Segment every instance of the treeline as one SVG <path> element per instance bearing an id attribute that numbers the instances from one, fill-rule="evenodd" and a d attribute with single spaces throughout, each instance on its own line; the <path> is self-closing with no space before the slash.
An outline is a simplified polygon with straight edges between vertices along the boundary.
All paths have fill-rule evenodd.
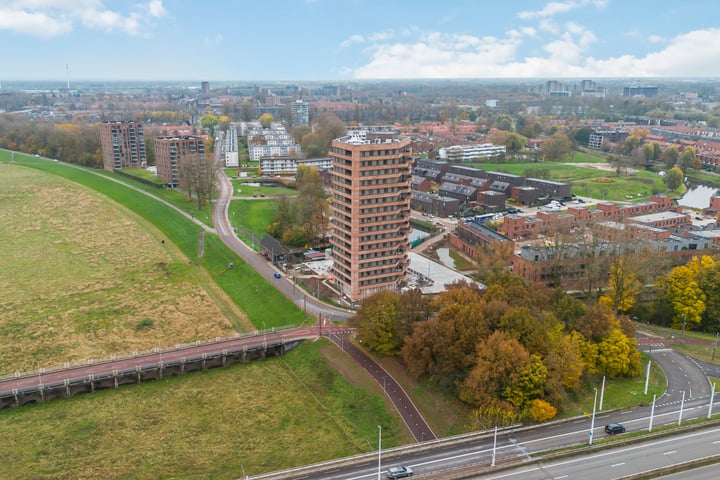
<path id="1" fill-rule="evenodd" d="M 85 125 L 70 123 L 36 123 L 25 118 L 7 115 L 2 115 L 0 119 L 0 148 L 23 152 L 61 160 L 65 162 L 78 164 L 91 167 L 102 168 L 102 153 L 98 126 L 94 125 Z"/>
<path id="2" fill-rule="evenodd" d="M 357 328 L 358 339 L 374 352 L 399 358 L 411 376 L 433 382 L 473 407 L 473 423 L 479 429 L 510 424 L 523 420 L 544 421 L 551 419 L 594 375 L 613 378 L 640 374 L 640 357 L 636 347 L 634 325 L 624 316 L 616 316 L 610 308 L 601 304 L 590 307 L 558 290 L 544 291 L 525 283 L 521 278 L 510 273 L 497 273 L 482 291 L 474 283 L 460 282 L 451 286 L 432 300 L 428 300 L 417 290 L 401 293 L 386 291 L 367 298 L 350 323 Z"/>

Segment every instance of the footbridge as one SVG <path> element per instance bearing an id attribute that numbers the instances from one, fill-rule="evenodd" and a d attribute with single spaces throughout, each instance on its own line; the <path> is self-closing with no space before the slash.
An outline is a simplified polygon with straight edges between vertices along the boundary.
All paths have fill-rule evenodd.
<path id="1" fill-rule="evenodd" d="M 18 407 L 59 398 L 65 398 L 80 394 L 179 375 L 237 363 L 243 363 L 272 356 L 280 356 L 304 340 L 316 338 L 335 330 L 339 333 L 348 329 L 344 327 L 326 327 L 321 330 L 319 325 L 299 328 L 276 328 L 209 340 L 140 352 L 97 360 L 89 360 L 79 364 L 65 364 L 61 366 L 28 372 L 18 372 L 0 377 L 0 408 Z"/>

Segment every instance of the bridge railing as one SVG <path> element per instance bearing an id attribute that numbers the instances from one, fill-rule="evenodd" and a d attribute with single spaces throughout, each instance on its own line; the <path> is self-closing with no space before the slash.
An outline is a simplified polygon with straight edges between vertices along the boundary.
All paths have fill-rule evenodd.
<path id="1" fill-rule="evenodd" d="M 294 328 L 293 326 L 282 326 L 280 327 L 273 327 L 269 329 L 257 330 L 247 333 L 235 333 L 234 335 L 222 337 L 216 337 L 212 339 L 198 340 L 191 343 L 181 343 L 168 347 L 156 347 L 150 350 L 136 351 L 126 354 L 118 355 L 97 359 L 90 359 L 75 363 L 64 363 L 62 366 L 44 367 L 32 371 L 16 372 L 0 376 L 0 382 L 7 380 L 30 377 L 35 377 L 40 374 L 44 374 L 68 370 L 76 368 L 113 362 L 116 361 L 187 349 L 205 345 L 218 344 L 230 341 L 261 336 L 271 333 L 280 332 Z"/>

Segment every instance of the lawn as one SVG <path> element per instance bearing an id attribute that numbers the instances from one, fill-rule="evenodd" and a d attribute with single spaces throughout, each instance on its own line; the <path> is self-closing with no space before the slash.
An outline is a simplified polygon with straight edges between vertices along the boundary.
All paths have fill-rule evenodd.
<path id="1" fill-rule="evenodd" d="M 267 226 L 272 222 L 275 217 L 277 211 L 276 202 L 270 199 L 258 199 L 254 200 L 233 200 L 230 204 L 228 211 L 228 215 L 232 224 L 236 226 L 240 226 L 253 233 L 256 237 L 261 239 L 265 235 Z"/>
<path id="2" fill-rule="evenodd" d="M 383 447 L 394 447 L 403 436 L 404 427 L 399 419 L 388 413 L 379 391 L 369 393 L 347 383 L 326 361 L 320 351 L 327 349 L 337 350 L 325 341 L 306 343 L 280 358 L 214 369 L 204 372 L 84 395 L 21 408 L 0 410 L 0 461 L 3 466 L 2 478 L 62 479 L 76 478 L 132 479 L 136 478 L 211 479 L 230 479 L 372 451 L 377 448 L 377 424 L 383 427 Z"/>
<path id="3" fill-rule="evenodd" d="M 636 171 L 622 171 L 618 176 L 616 171 L 612 169 L 608 170 L 590 166 L 577 165 L 580 159 L 585 163 L 598 163 L 598 157 L 589 158 L 579 154 L 570 162 L 527 162 L 487 163 L 483 162 L 472 165 L 488 171 L 497 171 L 526 176 L 536 176 L 541 170 L 549 173 L 549 180 L 568 183 L 572 184 L 571 193 L 578 195 L 603 200 L 619 202 L 635 202 L 648 200 L 652 194 L 664 193 L 670 196 L 679 196 L 681 192 L 668 192 L 661 176 L 654 173 L 640 169 Z"/>
<path id="4" fill-rule="evenodd" d="M 276 182 L 270 182 L 265 179 L 249 179 L 231 180 L 234 191 L 233 195 L 236 197 L 261 198 L 265 197 L 288 196 L 293 196 L 298 194 L 297 190 L 285 187 L 282 183 Z"/>
<path id="5" fill-rule="evenodd" d="M 98 193 L 53 175 L 3 162 L 0 166 L 0 223 L 0 241 L 3 246 L 0 264 L 0 303 L 3 313 L 0 319 L 0 372 L 7 373 L 107 356 L 231 334 L 245 323 L 245 331 L 250 328 L 244 314 L 206 278 L 204 272 L 188 263 L 187 258 L 170 242 L 165 242 L 165 235 L 136 215 Z M 187 245 L 187 249 L 197 251 L 197 240 L 193 246 Z M 190 229 L 190 237 L 198 238 Z"/>
<path id="6" fill-rule="evenodd" d="M 240 258 L 212 234 L 207 234 L 204 241 L 205 249 L 201 264 L 205 269 L 198 269 L 204 281 L 219 285 L 224 290 L 214 292 L 213 298 L 220 299 L 227 295 L 236 309 L 241 307 L 247 320 L 234 315 L 230 320 L 237 330 L 243 331 L 267 325 L 296 325 L 305 320 L 305 316 L 300 309 L 270 285 L 268 281 L 246 266 Z M 16 162 L 25 165 L 62 176 L 101 192 L 144 218 L 155 227 L 168 239 L 177 246 L 192 264 L 198 264 L 200 227 L 186 217 L 152 198 L 129 189 L 126 183 L 112 181 L 113 175 L 108 172 L 83 169 L 46 161 L 25 155 L 15 154 Z M 5 152 L 0 151 L 0 161 L 7 160 L 10 156 Z M 233 262 L 236 268 L 226 274 L 227 264 Z M 241 279 L 236 282 L 230 280 L 236 276 Z M 267 304 L 258 304 L 258 297 Z M 265 305 L 273 305 L 269 312 Z M 272 319 L 267 318 L 269 313 L 273 315 Z M 148 193 L 155 194 L 155 189 Z"/>

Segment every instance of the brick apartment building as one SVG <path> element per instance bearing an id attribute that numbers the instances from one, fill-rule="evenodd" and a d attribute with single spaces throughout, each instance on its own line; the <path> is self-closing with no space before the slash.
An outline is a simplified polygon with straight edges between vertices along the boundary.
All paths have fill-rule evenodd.
<path id="1" fill-rule="evenodd" d="M 175 136 L 159 137 L 155 138 L 154 143 L 157 171 L 158 178 L 166 182 L 171 187 L 176 187 L 180 184 L 179 167 L 180 160 L 184 155 L 201 154 L 205 154 L 205 137 L 201 136 L 188 135 L 184 136 Z"/>
<path id="2" fill-rule="evenodd" d="M 408 258 L 410 225 L 410 184 L 413 161 L 411 154 L 411 137 L 400 137 L 395 131 L 373 128 L 373 131 L 357 131 L 333 141 L 329 154 L 333 159 L 330 188 L 332 212 L 330 242 L 332 247 L 333 273 L 334 282 L 352 302 L 382 290 L 399 288 L 404 281 L 409 262 Z"/>
<path id="3" fill-rule="evenodd" d="M 100 126 L 100 132 L 103 162 L 103 168 L 109 171 L 113 171 L 117 169 L 129 167 L 146 167 L 146 154 L 143 129 L 143 125 L 141 122 L 129 121 L 115 121 L 113 122 L 103 122 Z"/>

